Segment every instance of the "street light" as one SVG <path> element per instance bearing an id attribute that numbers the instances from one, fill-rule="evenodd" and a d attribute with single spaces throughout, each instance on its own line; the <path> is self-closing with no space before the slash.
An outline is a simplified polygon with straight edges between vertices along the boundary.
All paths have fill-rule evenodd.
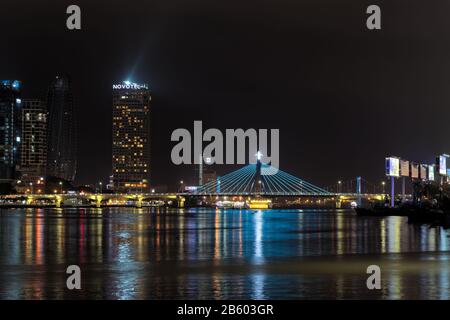
<path id="1" fill-rule="evenodd" d="M 338 193 L 341 193 L 341 186 L 342 182 L 340 179 L 338 182 L 338 188 L 337 186 L 338 191 L 337 189 Z"/>
<path id="2" fill-rule="evenodd" d="M 20 184 L 23 182 L 21 180 L 17 180 L 16 184 L 18 185 L 16 186 L 20 188 Z M 20 190 L 20 194 L 21 193 L 24 191 Z"/>
<path id="3" fill-rule="evenodd" d="M 140 192 L 141 194 L 144 193 L 144 188 L 147 188 L 147 180 L 145 179 L 143 179 L 140 185 Z"/>
<path id="4" fill-rule="evenodd" d="M 180 188 L 179 192 L 183 192 L 184 191 L 183 188 L 184 190 L 183 186 L 184 182 L 183 180 L 180 180 Z"/>
<path id="5" fill-rule="evenodd" d="M 99 182 L 100 195 L 102 192 L 102 182 Z"/>
<path id="6" fill-rule="evenodd" d="M 381 185 L 382 183 L 382 193 L 385 194 L 385 185 L 386 185 L 385 181 L 382 181 Z"/>
<path id="7" fill-rule="evenodd" d="M 61 181 L 59 182 L 60 190 L 61 195 L 63 193 L 62 188 L 63 182 Z"/>

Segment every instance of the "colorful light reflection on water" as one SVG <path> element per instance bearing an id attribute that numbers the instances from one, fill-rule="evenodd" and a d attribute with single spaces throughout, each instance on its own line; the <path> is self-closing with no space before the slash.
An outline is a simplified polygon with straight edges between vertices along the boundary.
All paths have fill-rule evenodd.
<path id="1" fill-rule="evenodd" d="M 10 209 L 0 211 L 0 299 L 272 299 L 448 299 L 450 291 L 449 230 L 408 224 L 405 217 L 372 218 L 356 217 L 352 211 L 288 210 L 232 210 L 192 209 L 167 211 L 154 209 Z M 66 276 L 65 268 L 72 264 L 80 265 L 82 272 L 82 291 L 68 291 L 65 286 Z M 380 265 L 382 272 L 382 290 L 371 291 L 366 288 L 366 267 L 372 264 Z"/>

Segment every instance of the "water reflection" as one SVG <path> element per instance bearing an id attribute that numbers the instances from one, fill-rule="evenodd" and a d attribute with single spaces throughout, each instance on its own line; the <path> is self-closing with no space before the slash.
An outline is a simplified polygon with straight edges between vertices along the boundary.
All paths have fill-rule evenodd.
<path id="1" fill-rule="evenodd" d="M 264 263 L 263 248 L 263 240 L 262 242 L 263 237 L 262 232 L 263 234 L 263 214 L 262 210 L 258 210 L 255 214 L 255 225 L 254 246 L 254 257 L 255 263 L 260 264 Z"/>
<path id="2" fill-rule="evenodd" d="M 352 299 L 356 298 L 375 299 L 448 299 L 450 290 L 449 245 L 449 232 L 443 229 L 408 224 L 404 217 L 371 218 L 357 217 L 350 211 L 277 210 L 227 210 L 191 209 L 168 211 L 156 209 L 10 209 L 0 211 L 0 298 L 5 299 L 169 299 L 173 298 L 200 299 L 272 298 L 277 299 Z M 65 268 L 71 264 L 80 265 L 83 273 L 82 290 L 77 292 L 65 289 Z M 383 290 L 370 292 L 366 287 L 366 267 L 371 264 L 378 264 L 382 269 Z"/>

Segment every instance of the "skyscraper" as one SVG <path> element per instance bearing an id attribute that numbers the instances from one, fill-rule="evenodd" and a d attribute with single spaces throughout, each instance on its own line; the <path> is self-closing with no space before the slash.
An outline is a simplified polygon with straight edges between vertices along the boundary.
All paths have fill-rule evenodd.
<path id="1" fill-rule="evenodd" d="M 146 84 L 138 84 L 127 82 L 121 84 L 113 85 L 113 128 L 112 163 L 114 187 L 117 192 L 144 192 L 148 191 L 150 179 L 150 108 L 149 106 L 151 98 L 150 93 Z"/>
<path id="2" fill-rule="evenodd" d="M 19 147 L 21 139 L 20 132 L 20 110 L 21 104 L 20 91 L 21 83 L 16 80 L 2 80 L 0 84 L 0 182 L 11 182 L 16 176 L 16 165 L 18 165 L 20 160 L 20 147 Z"/>
<path id="3" fill-rule="evenodd" d="M 22 133 L 21 142 L 21 155 L 20 168 L 21 176 L 20 178 L 21 182 L 18 186 L 28 187 L 30 183 L 44 184 L 41 178 L 46 176 L 47 148 L 47 111 L 44 101 L 39 99 L 23 99 L 22 103 L 21 122 Z"/>
<path id="4" fill-rule="evenodd" d="M 77 149 L 76 128 L 76 122 L 73 97 L 71 87 L 71 82 L 68 76 L 56 76 L 49 87 L 47 100 L 48 120 L 48 143 L 47 166 L 47 175 L 71 181 L 75 179 L 77 166 L 76 153 Z"/>

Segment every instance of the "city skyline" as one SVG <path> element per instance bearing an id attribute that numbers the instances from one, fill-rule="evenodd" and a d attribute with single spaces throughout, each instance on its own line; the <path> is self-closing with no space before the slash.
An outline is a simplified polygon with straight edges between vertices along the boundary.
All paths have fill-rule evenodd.
<path id="1" fill-rule="evenodd" d="M 450 100 L 447 89 L 448 49 L 445 45 L 447 20 L 442 17 L 441 24 L 426 24 L 427 18 L 413 30 L 402 22 L 409 17 L 425 13 L 425 17 L 443 12 L 411 3 L 407 11 L 399 11 L 394 4 L 385 4 L 383 14 L 388 31 L 367 34 L 364 23 L 364 6 L 347 1 L 330 12 L 322 12 L 317 5 L 280 3 L 272 13 L 269 7 L 256 9 L 245 3 L 238 5 L 222 3 L 222 9 L 240 13 L 232 19 L 222 11 L 214 10 L 206 1 L 196 1 L 189 6 L 177 2 L 177 9 L 156 0 L 156 8 L 142 1 L 132 0 L 134 5 L 127 9 L 127 23 L 117 27 L 114 18 L 120 14 L 121 6 L 113 1 L 98 21 L 94 2 L 81 5 L 89 14 L 79 32 L 68 32 L 60 22 L 60 12 L 65 12 L 64 4 L 45 9 L 33 4 L 23 15 L 31 24 L 17 24 L 5 37 L 16 53 L 4 49 L 0 54 L 1 61 L 7 61 L 0 76 L 4 79 L 17 79 L 23 81 L 23 92 L 30 98 L 44 96 L 49 81 L 60 72 L 71 74 L 74 98 L 80 116 L 77 185 L 102 181 L 106 184 L 111 173 L 111 85 L 124 80 L 147 82 L 152 93 L 152 152 L 153 178 L 156 184 L 166 184 L 173 187 L 181 178 L 192 184 L 197 180 L 193 166 L 174 166 L 170 160 L 170 133 L 177 128 L 191 128 L 194 120 L 203 120 L 206 128 L 280 128 L 280 167 L 320 186 L 328 186 L 337 181 L 362 176 L 375 183 L 384 177 L 384 157 L 395 154 L 420 163 L 433 163 L 436 155 L 450 150 L 450 144 L 443 138 L 449 134 L 446 122 Z M 28 25 L 37 25 L 37 32 L 45 32 L 47 38 L 36 40 Z M 231 171 L 233 167 L 221 166 L 216 169 L 218 175 Z M 19 10 L 18 4 L 12 3 L 6 5 L 11 12 Z M 267 27 L 262 17 L 267 17 L 277 28 Z M 315 34 L 317 16 L 323 17 L 319 29 Z M 296 13 L 281 17 L 275 13 L 280 11 Z M 196 15 L 194 7 L 210 15 Z M 6 15 L 2 21 L 7 26 L 11 18 Z M 37 48 L 31 52 L 22 48 L 30 46 Z M 326 6 L 334 6 L 328 1 L 322 1 Z M 439 46 L 439 50 L 422 50 Z"/>
<path id="2" fill-rule="evenodd" d="M 165 190 L 169 189 L 172 190 L 176 190 L 179 186 L 180 179 L 183 180 L 185 185 L 197 185 L 199 182 L 199 165 L 185 165 L 186 170 L 183 170 L 183 175 L 176 177 L 170 181 L 167 180 L 163 181 L 156 181 L 148 179 L 150 183 L 146 185 L 148 187 L 153 186 L 161 187 Z M 105 187 L 108 183 L 108 179 L 114 175 L 114 167 L 112 163 L 111 168 L 111 174 L 97 179 L 89 179 L 83 182 L 77 182 L 78 180 L 75 175 L 75 185 L 89 185 L 87 184 L 95 185 L 99 182 L 102 182 Z M 231 168 L 236 168 L 235 165 L 212 165 L 204 163 L 204 167 L 208 167 L 210 175 L 216 176 L 216 170 L 221 174 L 229 172 Z M 47 99 L 43 98 L 30 98 L 27 94 L 22 91 L 19 96 L 24 98 L 21 99 L 21 104 L 32 103 L 32 102 L 36 103 L 39 101 L 44 104 L 46 104 Z M 329 188 L 338 187 L 333 185 L 341 182 L 343 177 L 337 175 L 336 179 L 330 179 L 325 187 Z M 384 181 L 384 167 L 379 174 L 379 179 L 372 182 L 376 183 Z M 150 97 L 151 90 L 146 83 L 144 88 Z M 353 178 L 353 176 L 344 177 L 350 180 L 355 178 L 360 175 L 356 174 Z M 21 89 L 23 85 L 23 81 L 14 80 L 15 81 L 20 84 Z M 125 80 L 120 83 L 135 83 L 128 80 Z M 148 164 L 150 163 L 151 157 L 147 158 Z M 46 112 L 48 112 L 47 105 L 44 105 Z M 48 168 L 45 175 L 49 176 L 49 172 Z M 114 93 L 113 95 L 113 111 L 114 109 Z M 4 82 L 8 81 L 12 83 L 13 80 L 4 80 Z M 75 144 L 77 145 L 81 142 L 77 140 Z M 175 144 L 171 143 L 168 147 L 171 147 Z M 76 106 L 74 106 L 74 112 L 76 112 Z M 156 155 L 156 159 L 160 158 L 160 156 Z M 113 88 L 118 85 L 112 84 Z M 21 124 L 21 130 L 23 130 L 23 125 Z M 114 138 L 111 143 L 114 144 Z M 434 159 L 435 155 L 430 158 Z M 59 79 L 57 75 L 55 79 Z M 22 163 L 20 159 L 18 163 Z M 429 164 L 435 163 L 433 161 Z M 422 163 L 426 163 L 423 160 Z M 179 166 L 183 168 L 183 165 Z M 52 85 L 50 84 L 50 89 Z M 69 181 L 68 179 L 64 179 Z"/>
<path id="3" fill-rule="evenodd" d="M 323 300 L 350 300 L 330 306 L 330 314 L 348 314 L 355 300 L 450 300 L 450 151 L 450 36 L 449 1 L 395 0 L 391 1 L 275 0 L 248 1 L 166 0 L 91 1 L 6 0 L 1 9 L 0 77 L 0 300 L 40 300 L 30 308 L 15 308 L 15 312 L 27 309 L 41 315 L 51 306 L 45 300 L 140 300 L 139 306 L 171 318 L 215 318 L 251 316 L 286 319 L 308 307 L 320 314 Z M 131 311 L 126 306 L 104 305 L 95 310 L 127 317 Z M 91 314 L 71 302 L 65 309 L 77 313 Z"/>

